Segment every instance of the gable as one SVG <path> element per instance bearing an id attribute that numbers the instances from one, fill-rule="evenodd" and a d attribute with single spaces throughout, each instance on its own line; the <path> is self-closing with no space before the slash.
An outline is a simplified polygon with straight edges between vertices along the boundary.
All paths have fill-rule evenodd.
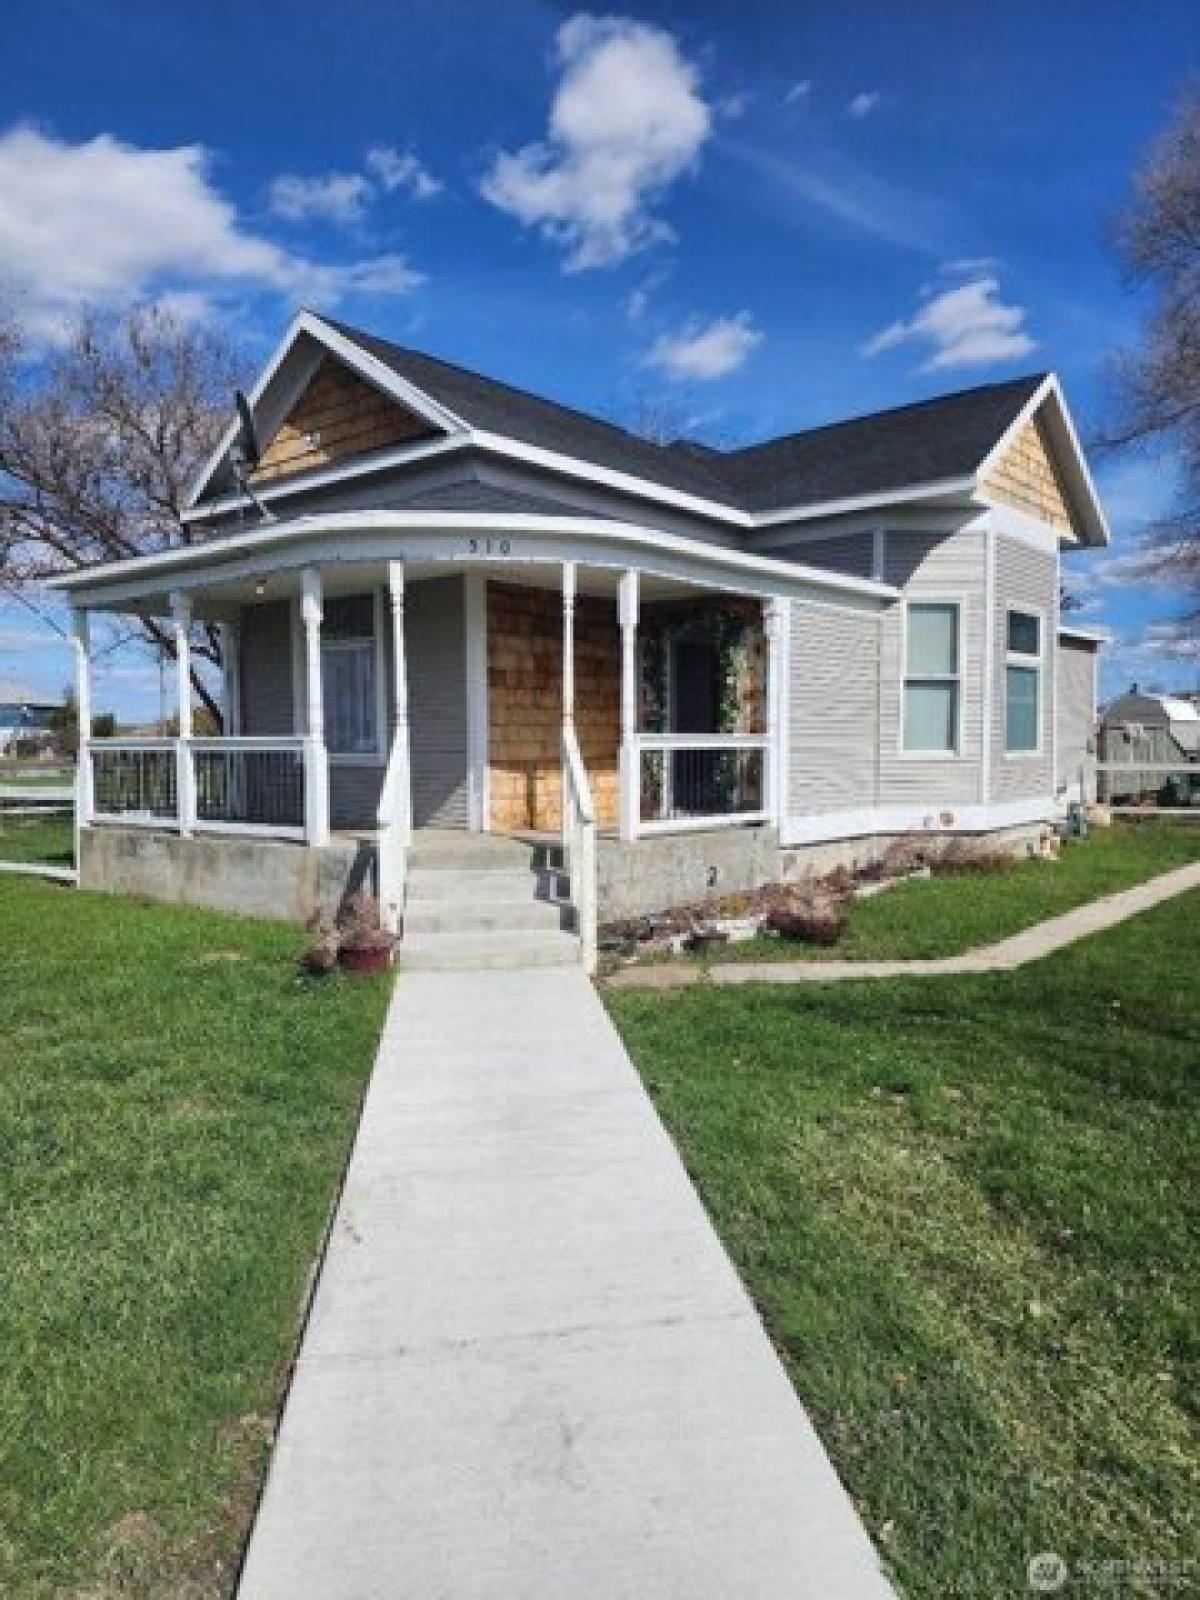
<path id="1" fill-rule="evenodd" d="M 257 482 L 274 479 L 434 435 L 435 429 L 423 418 L 354 373 L 334 357 L 324 356 L 284 419 L 269 440 L 253 478 Z"/>
<path id="2" fill-rule="evenodd" d="M 1074 531 L 1074 524 L 1060 475 L 1038 416 L 1028 419 L 1018 430 L 1006 449 L 985 475 L 981 487 L 989 497 L 1065 531 Z"/>

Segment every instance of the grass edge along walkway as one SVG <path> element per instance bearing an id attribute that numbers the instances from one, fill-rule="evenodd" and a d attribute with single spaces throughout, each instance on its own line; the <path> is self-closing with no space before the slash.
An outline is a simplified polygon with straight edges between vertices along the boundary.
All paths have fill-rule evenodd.
<path id="1" fill-rule="evenodd" d="M 838 981 L 1012 970 L 1048 955 L 1200 885 L 1200 862 L 1196 862 L 1085 904 L 995 942 L 952 957 L 814 962 L 806 961 L 714 965 L 707 967 L 694 963 L 673 963 L 621 969 L 604 980 L 610 988 L 674 989 L 707 981 L 720 986 L 750 983 L 825 983 Z"/>

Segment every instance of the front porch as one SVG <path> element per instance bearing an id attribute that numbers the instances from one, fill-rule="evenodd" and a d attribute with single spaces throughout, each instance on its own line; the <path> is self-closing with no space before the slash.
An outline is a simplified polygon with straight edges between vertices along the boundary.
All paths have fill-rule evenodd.
<path id="1" fill-rule="evenodd" d="M 121 594 L 75 607 L 80 727 L 90 723 L 89 611 L 151 612 L 168 621 L 175 660 L 177 730 L 154 737 L 81 740 L 78 818 L 84 884 L 119 886 L 139 859 L 172 880 L 171 898 L 190 898 L 179 882 L 193 844 L 198 878 L 245 873 L 252 853 L 255 884 L 287 881 L 277 914 L 292 915 L 316 880 L 316 865 L 282 867 L 278 849 L 342 861 L 324 881 L 346 876 L 344 859 L 367 861 L 386 919 L 398 927 L 404 906 L 405 864 L 414 829 L 431 826 L 510 835 L 549 833 L 562 842 L 585 950 L 597 916 L 622 913 L 597 903 L 597 855 L 667 835 L 766 826 L 775 820 L 774 708 L 780 634 L 777 602 L 630 568 L 615 570 L 572 561 L 329 561 L 232 575 L 218 567 L 164 593 Z M 221 695 L 225 726 L 219 734 L 197 730 L 192 708 L 192 629 L 201 623 L 219 627 L 224 656 Z M 97 837 L 118 832 L 174 837 L 175 848 L 124 846 Z M 231 846 L 223 869 L 211 845 L 218 839 Z M 235 850 L 236 844 L 276 846 L 264 854 Z M 601 875 L 628 884 L 628 868 Z M 248 909 L 266 910 L 256 889 Z"/>

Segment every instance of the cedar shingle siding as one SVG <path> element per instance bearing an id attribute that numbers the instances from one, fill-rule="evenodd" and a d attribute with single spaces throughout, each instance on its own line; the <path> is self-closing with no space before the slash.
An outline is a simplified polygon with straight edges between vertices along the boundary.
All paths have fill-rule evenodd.
<path id="1" fill-rule="evenodd" d="M 326 357 L 269 443 L 254 477 L 258 481 L 273 479 L 424 437 L 432 431 L 426 422 L 334 360 Z"/>

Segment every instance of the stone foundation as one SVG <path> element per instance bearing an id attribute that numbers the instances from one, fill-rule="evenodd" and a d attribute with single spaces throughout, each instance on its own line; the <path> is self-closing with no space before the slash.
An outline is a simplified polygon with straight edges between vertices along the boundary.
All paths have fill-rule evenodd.
<path id="1" fill-rule="evenodd" d="M 81 830 L 79 868 L 81 889 L 189 905 L 302 924 L 316 911 L 331 918 L 346 895 L 364 886 L 374 891 L 375 853 L 372 844 L 343 838 L 317 850 L 301 843 L 199 834 L 191 839 L 149 829 L 97 825 Z"/>
<path id="2" fill-rule="evenodd" d="M 943 831 L 878 835 L 783 848 L 780 852 L 779 881 L 801 883 L 824 877 L 840 868 L 855 871 L 877 864 L 890 848 L 903 840 L 936 861 L 947 849 L 975 848 L 983 852 L 1011 854 L 1015 859 L 1023 859 L 1035 851 L 1047 824 L 1035 823 L 983 833 L 967 833 Z"/>

